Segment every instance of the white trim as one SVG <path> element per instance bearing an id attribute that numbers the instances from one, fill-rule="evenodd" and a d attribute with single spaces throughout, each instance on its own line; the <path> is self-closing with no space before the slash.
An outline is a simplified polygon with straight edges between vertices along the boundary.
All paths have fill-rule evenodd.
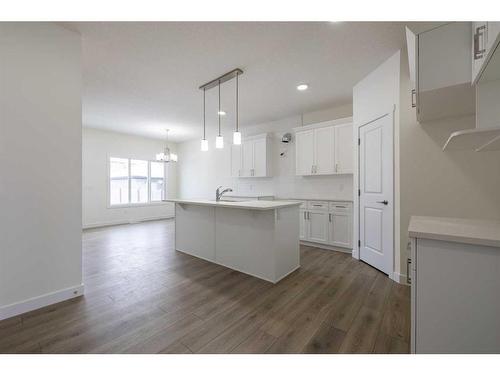
<path id="1" fill-rule="evenodd" d="M 348 124 L 352 124 L 353 122 L 353 117 L 345 117 L 347 118 L 342 118 L 338 119 L 325 121 L 311 124 L 299 127 L 292 128 L 295 133 L 296 132 L 304 131 L 309 130 L 325 127 L 332 126 Z"/>
<path id="2" fill-rule="evenodd" d="M 389 277 L 394 281 L 399 283 L 400 284 L 409 285 L 407 282 L 407 275 L 396 272 L 394 272 L 392 276 Z"/>
<path id="3" fill-rule="evenodd" d="M 89 229 L 103 227 L 118 225 L 131 224 L 150 221 L 162 220 L 175 218 L 175 215 L 169 215 L 165 216 L 160 216 L 143 218 L 135 220 L 131 220 L 129 219 L 110 221 L 84 224 L 82 225 L 82 229 Z"/>
<path id="4" fill-rule="evenodd" d="M 348 248 L 344 248 L 336 246 L 332 246 L 327 244 L 318 243 L 309 241 L 300 240 L 300 244 L 311 247 L 314 247 L 323 249 L 328 250 L 341 252 L 350 254 L 352 253 L 352 249 Z"/>
<path id="5" fill-rule="evenodd" d="M 80 296 L 84 295 L 84 285 L 80 284 L 72 287 L 49 293 L 45 294 L 12 304 L 0 307 L 0 321 L 15 316 L 31 311 L 50 305 Z"/>

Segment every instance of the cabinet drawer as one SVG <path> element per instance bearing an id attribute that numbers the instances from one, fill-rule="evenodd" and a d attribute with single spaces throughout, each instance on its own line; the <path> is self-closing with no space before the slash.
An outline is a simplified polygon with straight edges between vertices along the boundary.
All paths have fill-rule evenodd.
<path id="1" fill-rule="evenodd" d="M 343 212 L 349 213 L 351 210 L 351 203 L 349 202 L 330 202 L 329 205 L 329 209 L 330 211 Z"/>
<path id="2" fill-rule="evenodd" d="M 311 210 L 317 210 L 328 211 L 329 207 L 328 202 L 322 201 L 309 201 L 307 205 L 307 208 Z"/>

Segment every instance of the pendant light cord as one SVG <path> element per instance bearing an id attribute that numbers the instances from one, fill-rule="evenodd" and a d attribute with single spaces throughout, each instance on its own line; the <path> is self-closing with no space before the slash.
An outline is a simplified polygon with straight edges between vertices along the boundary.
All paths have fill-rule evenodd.
<path id="1" fill-rule="evenodd" d="M 237 72 L 236 77 L 236 132 L 239 132 L 239 84 L 238 84 L 239 82 L 238 77 L 239 79 L 239 75 Z"/>
<path id="2" fill-rule="evenodd" d="M 221 135 L 221 125 L 220 102 L 220 79 L 218 82 L 218 122 L 219 134 L 218 132 L 219 138 Z"/>
<path id="3" fill-rule="evenodd" d="M 206 138 L 206 129 L 205 112 L 205 95 L 206 91 L 204 87 L 203 92 L 203 140 L 207 139 Z"/>

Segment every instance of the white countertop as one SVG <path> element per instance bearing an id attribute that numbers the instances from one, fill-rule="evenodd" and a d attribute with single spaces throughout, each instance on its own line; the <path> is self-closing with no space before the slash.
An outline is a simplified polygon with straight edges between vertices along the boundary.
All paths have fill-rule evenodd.
<path id="1" fill-rule="evenodd" d="M 410 238 L 421 238 L 447 241 L 486 246 L 500 247 L 500 221 L 488 220 L 479 220 L 452 218 L 413 216 L 412 215 L 408 229 Z"/>
<path id="2" fill-rule="evenodd" d="M 325 199 L 319 198 L 301 198 L 291 197 L 283 198 L 279 197 L 275 199 L 279 199 L 289 200 L 306 201 L 319 201 L 338 202 L 353 202 L 353 200 L 345 199 L 335 199 L 329 198 Z"/>
<path id="3" fill-rule="evenodd" d="M 182 204 L 191 204 L 196 205 L 211 206 L 233 208 L 256 210 L 269 210 L 276 209 L 293 206 L 299 206 L 301 202 L 289 201 L 275 201 L 277 200 L 269 201 L 260 200 L 242 201 L 235 202 L 227 201 L 220 201 L 216 202 L 215 200 L 201 200 L 179 199 L 167 199 L 166 202 L 170 202 Z"/>

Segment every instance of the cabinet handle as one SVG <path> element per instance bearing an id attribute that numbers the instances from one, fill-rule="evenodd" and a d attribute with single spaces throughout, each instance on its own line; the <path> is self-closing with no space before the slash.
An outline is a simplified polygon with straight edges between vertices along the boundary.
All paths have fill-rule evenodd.
<path id="1" fill-rule="evenodd" d="M 306 213 L 304 210 L 303 215 L 304 220 L 306 220 Z"/>
<path id="2" fill-rule="evenodd" d="M 412 281 L 410 275 L 410 266 L 412 261 L 409 257 L 407 260 L 406 268 L 407 274 L 407 283 L 410 284 L 411 284 Z"/>
<path id="3" fill-rule="evenodd" d="M 335 171 L 337 174 L 338 170 L 338 163 L 336 163 L 335 166 Z"/>
<path id="4" fill-rule="evenodd" d="M 346 208 L 346 206 L 335 206 L 335 208 Z"/>
<path id="5" fill-rule="evenodd" d="M 311 165 L 311 174 L 315 173 L 314 172 L 314 165 Z"/>
<path id="6" fill-rule="evenodd" d="M 307 220 L 310 220 L 310 213 L 311 212 L 307 211 Z"/>
<path id="7" fill-rule="evenodd" d="M 332 222 L 332 215 L 333 214 L 329 213 L 329 222 Z"/>
<path id="8" fill-rule="evenodd" d="M 388 201 L 386 200 L 382 200 L 384 201 L 377 201 L 377 203 L 382 203 L 380 204 L 388 205 Z"/>
<path id="9" fill-rule="evenodd" d="M 474 60 L 477 60 L 483 58 L 486 51 L 484 47 L 484 41 L 486 29 L 486 25 L 482 25 L 482 26 L 477 27 L 474 36 Z M 483 48 L 480 48 L 479 44 L 481 40 L 481 47 Z"/>
<path id="10" fill-rule="evenodd" d="M 241 169 L 239 169 L 238 171 L 238 175 L 240 178 L 241 174 Z"/>
<path id="11" fill-rule="evenodd" d="M 415 108 L 416 106 L 416 89 L 412 89 L 411 92 L 411 104 L 412 108 Z"/>

